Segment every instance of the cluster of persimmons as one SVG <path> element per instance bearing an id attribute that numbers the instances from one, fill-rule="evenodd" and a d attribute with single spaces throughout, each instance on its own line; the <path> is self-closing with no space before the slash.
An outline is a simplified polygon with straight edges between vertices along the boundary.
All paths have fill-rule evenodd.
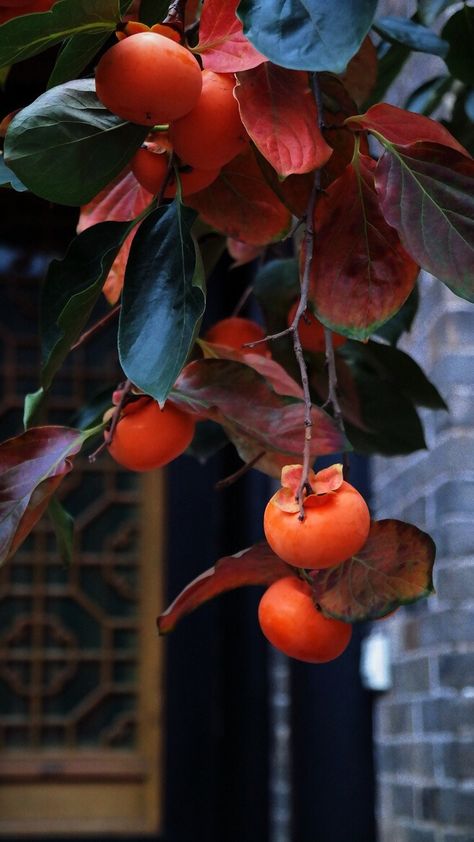
<path id="1" fill-rule="evenodd" d="M 233 74 L 216 73 L 210 70 L 202 70 L 192 52 L 175 41 L 180 38 L 171 27 L 158 23 L 150 29 L 144 24 L 130 21 L 118 43 L 106 52 L 99 62 L 96 71 L 96 92 L 99 99 L 113 114 L 133 123 L 151 127 L 148 139 L 132 159 L 131 166 L 136 179 L 152 194 L 163 194 L 164 198 L 173 198 L 176 193 L 178 177 L 182 195 L 187 196 L 208 186 L 217 178 L 222 167 L 240 153 L 248 144 L 248 136 L 240 118 L 238 104 L 233 95 L 235 80 Z"/>
<path id="2" fill-rule="evenodd" d="M 150 127 L 148 138 L 132 159 L 131 166 L 136 179 L 150 192 L 171 199 L 179 188 L 184 197 L 204 188 L 217 178 L 222 166 L 238 155 L 249 142 L 234 94 L 235 76 L 201 69 L 196 59 L 170 27 L 158 24 L 150 29 L 142 24 L 128 23 L 118 43 L 103 55 L 96 69 L 96 94 L 106 108 L 124 120 Z M 311 471 L 305 486 L 303 515 L 295 494 L 302 467 L 289 465 L 282 473 L 283 487 L 269 500 L 264 517 L 264 531 L 270 547 L 285 562 L 303 571 L 339 565 L 362 547 L 368 535 L 371 519 L 362 496 L 342 478 L 342 469 L 334 465 L 329 484 Z M 319 663 L 331 660 L 342 653 L 351 639 L 352 625 L 324 616 L 313 602 L 311 586 L 302 576 L 288 575 L 270 585 L 261 600 L 258 615 L 263 633 L 279 650 L 300 660 Z M 137 396 L 122 407 L 120 392 L 115 396 L 120 420 L 105 434 L 109 452 L 121 466 L 141 472 L 164 466 L 186 450 L 193 438 L 196 420 L 169 400 L 163 408 L 147 396 Z M 262 327 L 247 319 L 232 317 L 216 324 L 203 336 L 207 343 L 239 349 L 253 342 L 252 352 L 271 356 Z M 314 352 L 324 352 L 324 329 L 309 311 L 300 321 L 299 334 L 304 349 Z M 288 314 L 288 324 L 292 325 L 298 305 L 296 300 Z M 335 336 L 336 347 L 346 338 Z"/>

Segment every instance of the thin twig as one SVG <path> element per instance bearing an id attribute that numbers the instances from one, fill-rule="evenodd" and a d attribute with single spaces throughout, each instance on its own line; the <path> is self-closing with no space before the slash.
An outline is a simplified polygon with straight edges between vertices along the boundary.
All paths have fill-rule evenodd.
<path id="1" fill-rule="evenodd" d="M 331 406 L 335 422 L 343 437 L 345 438 L 346 434 L 344 421 L 338 395 L 337 373 L 336 368 L 332 332 L 329 328 L 324 327 L 325 345 L 325 349 L 328 377 L 328 397 L 326 403 Z M 344 450 L 343 457 L 343 470 L 344 480 L 348 479 L 350 466 L 348 453 Z"/>
<path id="2" fill-rule="evenodd" d="M 265 455 L 265 451 L 263 450 L 256 455 L 253 459 L 246 463 L 234 473 L 216 483 L 215 488 L 217 490 L 221 490 L 230 486 L 243 476 Z"/>
<path id="3" fill-rule="evenodd" d="M 89 462 L 95 462 L 99 454 L 110 445 L 116 428 L 118 424 L 124 404 L 132 385 L 131 380 L 127 379 L 124 383 L 120 399 L 113 412 L 109 429 L 104 432 L 104 441 L 93 453 L 89 455 Z"/>
<path id="4" fill-rule="evenodd" d="M 77 349 L 88 341 L 97 333 L 111 322 L 119 313 L 121 306 L 119 303 L 103 317 L 80 336 L 76 343 L 71 346 L 71 351 Z"/>
<path id="5" fill-rule="evenodd" d="M 243 292 L 236 305 L 232 313 L 232 317 L 238 317 L 245 304 L 251 295 L 253 291 L 253 285 L 249 284 Z"/>
<path id="6" fill-rule="evenodd" d="M 187 0 L 172 0 L 169 5 L 167 15 L 162 24 L 168 25 L 176 31 L 177 31 L 183 41 L 184 35 L 184 23 Z"/>

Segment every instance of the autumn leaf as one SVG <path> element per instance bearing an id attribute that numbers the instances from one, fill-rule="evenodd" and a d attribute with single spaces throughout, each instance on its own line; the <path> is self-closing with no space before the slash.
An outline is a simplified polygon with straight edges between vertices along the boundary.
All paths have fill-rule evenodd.
<path id="1" fill-rule="evenodd" d="M 265 57 L 255 49 L 243 33 L 242 22 L 236 17 L 236 10 L 239 0 L 206 0 L 203 6 L 200 21 L 199 33 L 200 41 L 194 51 L 202 57 L 203 68 L 222 73 L 232 73 L 252 68 L 266 61 Z"/>
<path id="2" fill-rule="evenodd" d="M 328 189 L 317 204 L 315 218 L 318 246 L 312 266 L 310 296 L 316 314 L 321 321 L 335 331 L 354 338 L 365 339 L 398 310 L 413 289 L 420 268 L 403 248 L 396 231 L 387 222 L 381 210 L 379 197 L 374 188 L 375 163 L 368 156 L 360 155 Z"/>
<path id="3" fill-rule="evenodd" d="M 368 539 L 363 548 L 350 559 L 335 567 L 312 572 L 314 598 L 325 614 L 349 622 L 373 619 L 383 616 L 400 605 L 412 603 L 433 593 L 432 572 L 435 556 L 435 546 L 430 536 L 413 525 L 397 520 L 387 519 L 372 523 Z"/>
<path id="4" fill-rule="evenodd" d="M 159 617 L 157 623 L 160 634 L 165 634 L 173 630 L 179 620 L 209 600 L 227 591 L 246 585 L 268 585 L 280 578 L 294 574 L 294 569 L 284 563 L 270 548 L 267 543 L 263 542 L 230 556 L 219 559 L 215 565 L 188 584 L 173 602 Z"/>
<path id="5" fill-rule="evenodd" d="M 256 161 L 253 151 L 249 150 L 223 167 L 219 176 L 209 187 L 187 198 L 187 204 L 197 210 L 203 220 L 226 235 L 243 241 L 252 245 L 262 245 L 282 239 L 291 227 L 291 213 L 281 202 L 268 185 Z"/>
<path id="6" fill-rule="evenodd" d="M 238 74 L 238 83 L 235 92 L 240 108 L 241 118 L 247 131 L 259 150 L 280 176 L 307 173 L 323 166 L 332 154 L 332 150 L 325 141 L 318 127 L 318 114 L 316 104 L 308 80 L 308 73 L 284 69 L 268 61 L 258 67 Z"/>
<path id="7" fill-rule="evenodd" d="M 32 428 L 18 436 L 0 444 L 0 562 L 4 561 L 14 554 L 46 509 L 55 491 L 64 477 L 72 468 L 72 457 L 78 453 L 89 433 L 83 433 L 76 430 L 57 426 Z"/>

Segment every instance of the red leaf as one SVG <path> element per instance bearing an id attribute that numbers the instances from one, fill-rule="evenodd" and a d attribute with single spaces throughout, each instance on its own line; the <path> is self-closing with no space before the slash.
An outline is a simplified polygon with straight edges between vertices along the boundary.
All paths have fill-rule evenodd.
<path id="1" fill-rule="evenodd" d="M 258 257 L 262 254 L 262 248 L 257 246 L 250 245 L 241 241 L 228 237 L 226 243 L 228 252 L 234 261 L 231 268 L 235 268 L 254 261 Z"/>
<path id="2" fill-rule="evenodd" d="M 269 585 L 278 579 L 286 576 L 295 574 L 295 569 L 288 566 L 272 551 L 266 543 L 263 542 L 231 556 L 227 556 L 220 559 L 215 566 L 206 571 L 189 584 L 184 589 L 168 608 L 162 613 L 157 622 L 160 634 L 165 634 L 173 630 L 180 619 L 210 599 L 224 592 L 245 585 Z"/>
<path id="3" fill-rule="evenodd" d="M 201 55 L 204 68 L 223 73 L 231 73 L 249 69 L 257 66 L 267 59 L 256 50 L 243 33 L 242 22 L 235 16 L 239 0 L 206 0 L 203 6 L 200 22 L 199 34 L 200 40 L 194 51 Z"/>
<path id="4" fill-rule="evenodd" d="M 384 103 L 372 106 L 365 114 L 351 117 L 345 123 L 354 131 L 366 130 L 380 137 L 381 141 L 384 139 L 401 147 L 407 146 L 417 142 L 432 142 L 449 147 L 470 158 L 470 156 L 466 149 L 439 123 L 427 117 Z"/>
<path id="5" fill-rule="evenodd" d="M 86 205 L 81 208 L 77 231 L 79 233 L 89 227 L 103 221 L 128 221 L 134 219 L 149 205 L 154 197 L 142 187 L 130 171 L 123 172 Z"/>
<path id="6" fill-rule="evenodd" d="M 187 198 L 187 204 L 198 211 L 203 220 L 226 235 L 253 245 L 262 245 L 282 239 L 291 226 L 291 214 L 267 184 L 257 163 L 252 149 L 237 157 L 223 168 L 219 176 L 209 187 Z"/>
<path id="7" fill-rule="evenodd" d="M 77 228 L 78 233 L 95 224 L 105 221 L 126 221 L 134 219 L 149 205 L 154 197 L 140 185 L 133 174 L 127 171 L 121 174 L 113 181 L 90 202 L 82 207 Z M 120 297 L 123 286 L 125 270 L 133 238 L 136 232 L 136 227 L 128 236 L 113 263 L 103 288 L 103 293 L 110 304 L 114 305 Z"/>
<path id="8" fill-rule="evenodd" d="M 186 366 L 175 385 L 173 396 L 190 404 L 193 409 L 217 421 L 226 429 L 244 461 L 249 461 L 259 453 L 276 453 L 280 457 L 267 463 L 260 461 L 257 466 L 262 471 L 267 464 L 269 474 L 279 476 L 282 465 L 290 461 L 296 461 L 294 457 L 302 455 L 304 435 L 304 402 L 278 395 L 262 376 L 249 366 L 241 363 L 217 359 L 195 360 Z M 310 451 L 313 456 L 336 452 L 344 449 L 344 441 L 333 420 L 320 408 L 312 407 L 313 431 Z"/>
<path id="9" fill-rule="evenodd" d="M 384 615 L 400 605 L 414 602 L 433 593 L 432 572 L 436 549 L 430 536 L 411 524 L 389 519 L 372 523 L 367 543 L 355 556 L 336 567 L 312 572 L 314 598 L 326 615 L 350 622 L 375 619 Z"/>
<path id="10" fill-rule="evenodd" d="M 273 192 L 291 213 L 296 217 L 301 218 L 305 215 L 313 187 L 314 181 L 314 173 L 296 174 L 290 175 L 283 180 L 279 179 L 277 174 L 273 168 L 269 163 L 258 151 L 256 154 L 257 161 L 265 180 Z M 326 166 L 322 172 L 326 172 Z M 352 157 L 352 151 L 349 159 Z"/>
<path id="11" fill-rule="evenodd" d="M 347 66 L 345 73 L 339 77 L 343 83 L 347 91 L 358 106 L 362 106 L 367 100 L 375 85 L 377 78 L 378 66 L 377 51 L 368 35 L 364 40 L 358 52 L 352 58 Z"/>
<path id="12" fill-rule="evenodd" d="M 0 445 L 0 561 L 4 561 L 12 555 L 27 536 L 46 508 L 52 495 L 64 477 L 72 468 L 71 457 L 78 453 L 84 441 L 84 434 L 72 429 L 51 426 L 47 427 L 32 428 L 21 435 L 6 441 Z"/>
<path id="13" fill-rule="evenodd" d="M 238 74 L 238 85 L 234 92 L 239 103 L 241 118 L 248 133 L 262 154 L 280 175 L 300 174 L 312 171 L 323 166 L 332 154 L 332 150 L 325 141 L 318 127 L 318 116 L 316 104 L 309 85 L 307 72 L 284 69 L 268 61 L 258 67 Z"/>
<path id="14" fill-rule="evenodd" d="M 262 375 L 278 394 L 303 399 L 304 394 L 301 385 L 296 382 L 279 363 L 272 359 L 259 354 L 255 354 L 251 349 L 245 350 L 233 349 L 229 347 L 201 341 L 200 343 L 203 348 L 205 357 L 225 359 L 245 363 Z"/>
<path id="15" fill-rule="evenodd" d="M 323 323 L 340 333 L 360 339 L 368 337 L 400 308 L 413 288 L 419 268 L 403 248 L 396 231 L 388 225 L 381 211 L 377 194 L 374 187 L 374 162 L 366 156 L 361 156 L 345 170 L 343 175 L 331 184 L 318 203 L 315 214 L 318 247 L 313 261 L 311 281 L 311 298 L 317 315 Z"/>
<path id="16" fill-rule="evenodd" d="M 474 302 L 474 161 L 465 157 L 454 150 L 432 143 L 418 143 L 407 147 L 392 146 L 384 154 L 380 160 L 375 173 L 375 184 L 379 198 L 380 207 L 388 223 L 396 228 L 407 251 L 427 270 L 444 282 L 459 296 Z"/>

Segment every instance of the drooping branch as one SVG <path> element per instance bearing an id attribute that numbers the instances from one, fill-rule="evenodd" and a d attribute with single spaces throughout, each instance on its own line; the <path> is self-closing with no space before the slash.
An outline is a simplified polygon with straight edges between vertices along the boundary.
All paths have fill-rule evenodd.
<path id="1" fill-rule="evenodd" d="M 104 441 L 93 453 L 89 455 L 89 462 L 94 462 L 103 450 L 111 443 L 113 436 L 121 415 L 122 410 L 132 386 L 132 383 L 128 378 L 123 385 L 120 398 L 112 413 L 110 427 L 104 432 Z"/>

